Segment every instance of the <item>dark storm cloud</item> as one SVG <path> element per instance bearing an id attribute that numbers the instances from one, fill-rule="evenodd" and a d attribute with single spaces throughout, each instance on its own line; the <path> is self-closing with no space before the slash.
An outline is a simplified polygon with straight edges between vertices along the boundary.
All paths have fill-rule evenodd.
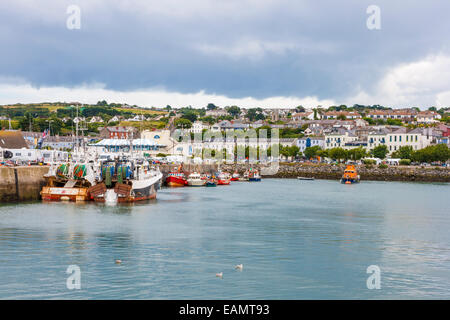
<path id="1" fill-rule="evenodd" d="M 362 88 L 370 92 L 371 86 L 390 68 L 399 64 L 414 61 L 433 53 L 448 52 L 450 21 L 447 17 L 450 7 L 449 1 L 364 1 L 358 0 L 330 1 L 167 1 L 163 4 L 157 1 L 54 1 L 33 1 L 0 3 L 0 76 L 22 78 L 36 86 L 74 86 L 85 83 L 104 83 L 107 88 L 115 90 L 131 90 L 139 88 L 160 87 L 183 93 L 203 91 L 234 97 L 252 96 L 258 98 L 273 96 L 316 96 L 322 99 L 337 99 L 350 96 Z M 381 7 L 382 30 L 371 31 L 366 28 L 366 9 L 371 3 Z M 66 7 L 71 4 L 79 5 L 82 14 L 80 30 L 67 30 L 66 25 Z"/>

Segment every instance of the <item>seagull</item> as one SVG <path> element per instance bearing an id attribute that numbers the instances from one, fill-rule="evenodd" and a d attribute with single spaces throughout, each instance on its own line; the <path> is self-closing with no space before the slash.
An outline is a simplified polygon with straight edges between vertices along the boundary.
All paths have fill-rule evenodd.
<path id="1" fill-rule="evenodd" d="M 118 259 L 114 261 L 116 262 L 114 263 L 118 264 L 122 263 L 122 260 Z"/>
<path id="2" fill-rule="evenodd" d="M 243 269 L 243 264 L 238 264 L 240 265 L 236 265 L 235 268 L 236 269 L 240 271 L 244 270 Z"/>
<path id="3" fill-rule="evenodd" d="M 216 273 L 216 277 L 222 278 L 223 276 L 223 272 L 219 272 L 221 273 Z"/>

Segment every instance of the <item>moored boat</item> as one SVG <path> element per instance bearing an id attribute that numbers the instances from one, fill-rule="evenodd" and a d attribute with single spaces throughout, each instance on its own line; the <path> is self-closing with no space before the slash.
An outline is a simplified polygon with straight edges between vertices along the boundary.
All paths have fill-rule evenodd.
<path id="1" fill-rule="evenodd" d="M 247 171 L 245 171 L 243 175 L 243 177 L 242 175 L 239 179 L 239 181 L 249 181 L 249 172 Z"/>
<path id="2" fill-rule="evenodd" d="M 298 180 L 303 180 L 310 181 L 315 180 L 314 177 L 297 177 Z"/>
<path id="3" fill-rule="evenodd" d="M 200 187 L 198 186 L 203 186 L 206 184 L 206 180 L 202 179 L 202 177 L 199 173 L 195 172 L 188 176 L 187 182 L 189 186 Z"/>
<path id="4" fill-rule="evenodd" d="M 92 166 L 89 164 L 77 164 L 64 163 L 56 165 L 51 165 L 48 173 L 44 176 L 46 180 L 46 184 L 42 189 L 40 193 L 43 201 L 70 201 L 77 202 L 90 200 L 89 187 L 91 187 L 94 182 L 94 176 L 92 170 Z"/>
<path id="5" fill-rule="evenodd" d="M 235 171 L 232 176 L 231 179 L 231 181 L 239 181 L 240 179 L 240 174 L 236 171 Z"/>
<path id="6" fill-rule="evenodd" d="M 217 184 L 220 185 L 229 185 L 231 181 L 231 178 L 229 174 L 225 172 L 221 172 L 218 176 L 218 179 Z"/>
<path id="7" fill-rule="evenodd" d="M 213 179 L 210 179 L 206 181 L 206 185 L 204 186 L 209 187 L 216 187 L 217 185 L 217 180 Z"/>
<path id="8" fill-rule="evenodd" d="M 129 203 L 151 199 L 155 199 L 157 191 L 162 175 L 159 171 L 148 167 L 148 164 L 137 164 L 133 162 L 124 163 L 111 162 L 101 163 L 101 177 L 97 184 L 89 188 L 89 192 L 93 200 L 97 202 L 116 203 Z"/>
<path id="9" fill-rule="evenodd" d="M 349 164 L 344 171 L 344 173 L 340 181 L 341 181 L 342 184 L 350 184 L 359 183 L 360 181 L 360 177 L 357 173 L 355 166 L 356 165 L 350 164 Z"/>
<path id="10" fill-rule="evenodd" d="M 258 171 L 259 170 L 254 170 L 254 171 L 252 170 L 249 174 L 249 181 L 252 182 L 259 182 L 261 181 L 261 177 Z"/>
<path id="11" fill-rule="evenodd" d="M 168 187 L 183 187 L 187 185 L 188 183 L 185 175 L 183 171 L 182 166 L 180 166 L 177 171 L 173 171 L 169 173 L 165 181 Z"/>

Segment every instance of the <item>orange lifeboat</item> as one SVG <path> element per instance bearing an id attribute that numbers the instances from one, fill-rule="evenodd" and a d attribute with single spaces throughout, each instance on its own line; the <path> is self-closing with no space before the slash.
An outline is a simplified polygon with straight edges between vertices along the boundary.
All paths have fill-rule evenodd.
<path id="1" fill-rule="evenodd" d="M 357 173 L 355 166 L 356 165 L 350 164 L 349 166 L 348 164 L 341 179 L 341 183 L 344 184 L 348 184 L 359 183 L 360 181 L 360 177 Z"/>

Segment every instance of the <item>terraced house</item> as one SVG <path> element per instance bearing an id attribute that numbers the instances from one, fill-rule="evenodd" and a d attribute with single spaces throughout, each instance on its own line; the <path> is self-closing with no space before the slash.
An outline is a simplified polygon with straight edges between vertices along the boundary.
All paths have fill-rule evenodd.
<path id="1" fill-rule="evenodd" d="M 339 147 L 343 148 L 347 146 L 349 144 L 358 140 L 357 136 L 353 131 L 340 128 L 339 129 L 335 129 L 329 133 L 325 134 L 325 148 L 328 149 Z"/>
<path id="2" fill-rule="evenodd" d="M 383 129 L 368 133 L 368 148 L 372 149 L 379 145 L 386 145 L 390 153 L 394 152 L 401 147 L 407 146 L 411 146 L 414 150 L 418 150 L 426 147 L 430 145 L 433 140 L 433 136 L 428 129 L 421 128 L 417 128 L 410 130 L 404 127 L 400 127 L 400 128 L 392 130 L 387 129 Z"/>

